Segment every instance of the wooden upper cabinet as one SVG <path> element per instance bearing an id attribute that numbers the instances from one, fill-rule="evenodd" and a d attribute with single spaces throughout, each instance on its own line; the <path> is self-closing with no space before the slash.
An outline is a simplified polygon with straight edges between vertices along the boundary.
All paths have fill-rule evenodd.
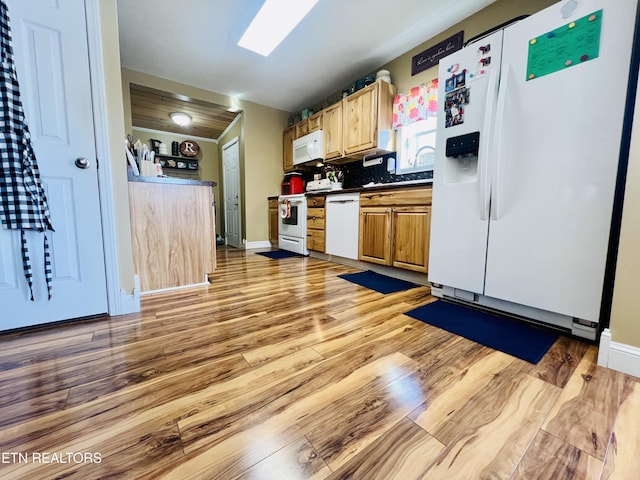
<path id="1" fill-rule="evenodd" d="M 293 170 L 293 143 L 295 132 L 295 125 L 284 130 L 283 135 L 283 169 L 285 172 L 288 171 Z"/>
<path id="2" fill-rule="evenodd" d="M 363 155 L 379 151 L 394 151 L 393 147 L 395 135 L 391 132 L 392 120 L 393 99 L 395 94 L 395 87 L 383 81 L 378 81 L 368 86 L 292 126 L 293 132 L 291 136 L 292 140 L 317 130 L 324 129 L 325 159 L 337 163 L 343 163 L 360 160 Z M 379 135 L 382 130 L 390 131 L 388 135 Z M 290 165 L 289 170 L 294 167 Z"/>
<path id="3" fill-rule="evenodd" d="M 376 111 L 378 88 L 378 83 L 366 87 L 344 99 L 344 150 L 347 155 L 353 153 L 373 148 L 376 146 L 375 137 L 377 130 L 377 118 Z"/>
<path id="4" fill-rule="evenodd" d="M 309 124 L 308 119 L 305 119 L 295 124 L 295 137 L 296 139 L 301 137 L 309 133 Z"/>
<path id="5" fill-rule="evenodd" d="M 393 99 L 395 94 L 395 87 L 383 81 L 378 81 L 343 99 L 344 105 L 344 155 L 349 155 L 376 149 L 378 146 L 379 130 L 391 130 L 392 120 Z"/>
<path id="6" fill-rule="evenodd" d="M 312 115 L 308 119 L 308 133 L 323 129 L 323 110 Z"/>
<path id="7" fill-rule="evenodd" d="M 343 154 L 343 102 L 339 102 L 328 107 L 323 110 L 323 123 L 325 147 L 325 159 L 332 159 L 341 157 Z"/>

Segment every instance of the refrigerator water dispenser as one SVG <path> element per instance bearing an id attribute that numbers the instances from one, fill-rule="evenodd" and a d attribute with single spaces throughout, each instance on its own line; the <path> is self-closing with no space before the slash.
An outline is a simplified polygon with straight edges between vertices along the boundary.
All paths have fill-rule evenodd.
<path id="1" fill-rule="evenodd" d="M 446 139 L 446 148 L 445 153 L 447 160 L 445 168 L 445 183 L 463 183 L 472 181 L 477 179 L 479 143 L 480 131 L 470 133 Z"/>

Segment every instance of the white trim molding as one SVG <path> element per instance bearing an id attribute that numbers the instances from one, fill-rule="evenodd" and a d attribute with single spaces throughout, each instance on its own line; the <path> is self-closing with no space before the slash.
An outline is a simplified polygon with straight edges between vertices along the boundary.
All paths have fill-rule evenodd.
<path id="1" fill-rule="evenodd" d="M 234 119 L 220 135 L 216 141 L 219 142 L 221 138 L 225 138 L 224 137 L 235 125 L 238 121 L 240 121 L 243 115 L 241 111 Z"/>
<path id="2" fill-rule="evenodd" d="M 609 329 L 605 329 L 601 335 L 598 356 L 598 365 L 630 375 L 640 378 L 640 348 L 617 342 L 611 341 L 611 334 Z"/>
<path id="3" fill-rule="evenodd" d="M 125 289 L 120 289 L 119 306 L 120 310 L 118 314 L 121 315 L 132 313 L 136 313 L 141 311 L 140 292 L 140 279 L 138 274 L 134 276 L 135 285 L 134 289 L 131 295 L 126 293 Z"/>
<path id="4" fill-rule="evenodd" d="M 146 291 L 141 294 L 143 296 L 151 295 L 153 294 L 170 292 L 193 288 L 202 287 L 207 287 L 211 284 L 207 281 L 202 283 L 185 285 L 181 286 L 164 288 L 160 289 Z"/>
<path id="5" fill-rule="evenodd" d="M 258 249 L 267 248 L 271 248 L 272 244 L 267 240 L 263 241 L 260 241 L 246 242 L 243 247 L 247 250 Z"/>
<path id="6" fill-rule="evenodd" d="M 173 137 L 196 140 L 203 142 L 207 142 L 211 143 L 218 144 L 218 140 L 210 138 L 196 136 L 192 136 L 184 134 L 180 134 L 159 130 L 141 127 L 133 125 L 132 128 L 133 129 L 143 132 L 156 134 L 169 135 Z"/>
<path id="7" fill-rule="evenodd" d="M 140 311 L 139 289 L 128 296 L 120 287 L 120 271 L 118 263 L 117 240 L 115 230 L 116 218 L 114 208 L 114 198 L 109 131 L 107 112 L 103 106 L 107 104 L 107 100 L 101 30 L 99 0 L 85 0 L 90 72 L 96 149 L 96 156 L 99 162 L 98 175 L 101 216 L 108 304 L 108 312 L 111 316 Z"/>

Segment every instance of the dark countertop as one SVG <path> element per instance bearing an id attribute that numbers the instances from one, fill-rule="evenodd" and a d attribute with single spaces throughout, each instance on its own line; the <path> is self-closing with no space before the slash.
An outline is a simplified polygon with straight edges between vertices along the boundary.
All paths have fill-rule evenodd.
<path id="1" fill-rule="evenodd" d="M 153 177 L 135 176 L 129 167 L 128 172 L 128 181 L 146 183 L 174 185 L 183 185 L 204 186 L 213 187 L 217 186 L 217 183 L 212 181 L 207 181 L 187 179 L 168 177 Z"/>
<path id="2" fill-rule="evenodd" d="M 321 196 L 348 193 L 359 193 L 371 191 L 376 191 L 397 189 L 416 188 L 423 187 L 432 188 L 432 181 L 430 180 L 425 182 L 407 183 L 394 183 L 380 184 L 369 187 L 356 187 L 337 190 L 310 192 L 306 192 L 306 196 Z M 268 200 L 278 200 L 278 195 L 268 196 Z"/>
<path id="3" fill-rule="evenodd" d="M 376 191 L 398 189 L 402 189 L 424 187 L 432 188 L 432 181 L 427 182 L 413 183 L 391 183 L 375 185 L 370 187 L 358 187 L 335 190 L 316 192 L 307 192 L 306 196 L 317 196 L 338 194 L 347 193 L 359 193 L 371 191 Z"/>

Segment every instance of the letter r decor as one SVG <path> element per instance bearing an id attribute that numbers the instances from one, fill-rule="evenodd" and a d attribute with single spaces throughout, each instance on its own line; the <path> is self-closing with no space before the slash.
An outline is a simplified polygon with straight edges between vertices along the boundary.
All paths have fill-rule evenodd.
<path id="1" fill-rule="evenodd" d="M 181 155 L 189 157 L 194 157 L 198 154 L 200 149 L 198 144 L 192 140 L 184 140 L 180 145 L 180 151 Z"/>

